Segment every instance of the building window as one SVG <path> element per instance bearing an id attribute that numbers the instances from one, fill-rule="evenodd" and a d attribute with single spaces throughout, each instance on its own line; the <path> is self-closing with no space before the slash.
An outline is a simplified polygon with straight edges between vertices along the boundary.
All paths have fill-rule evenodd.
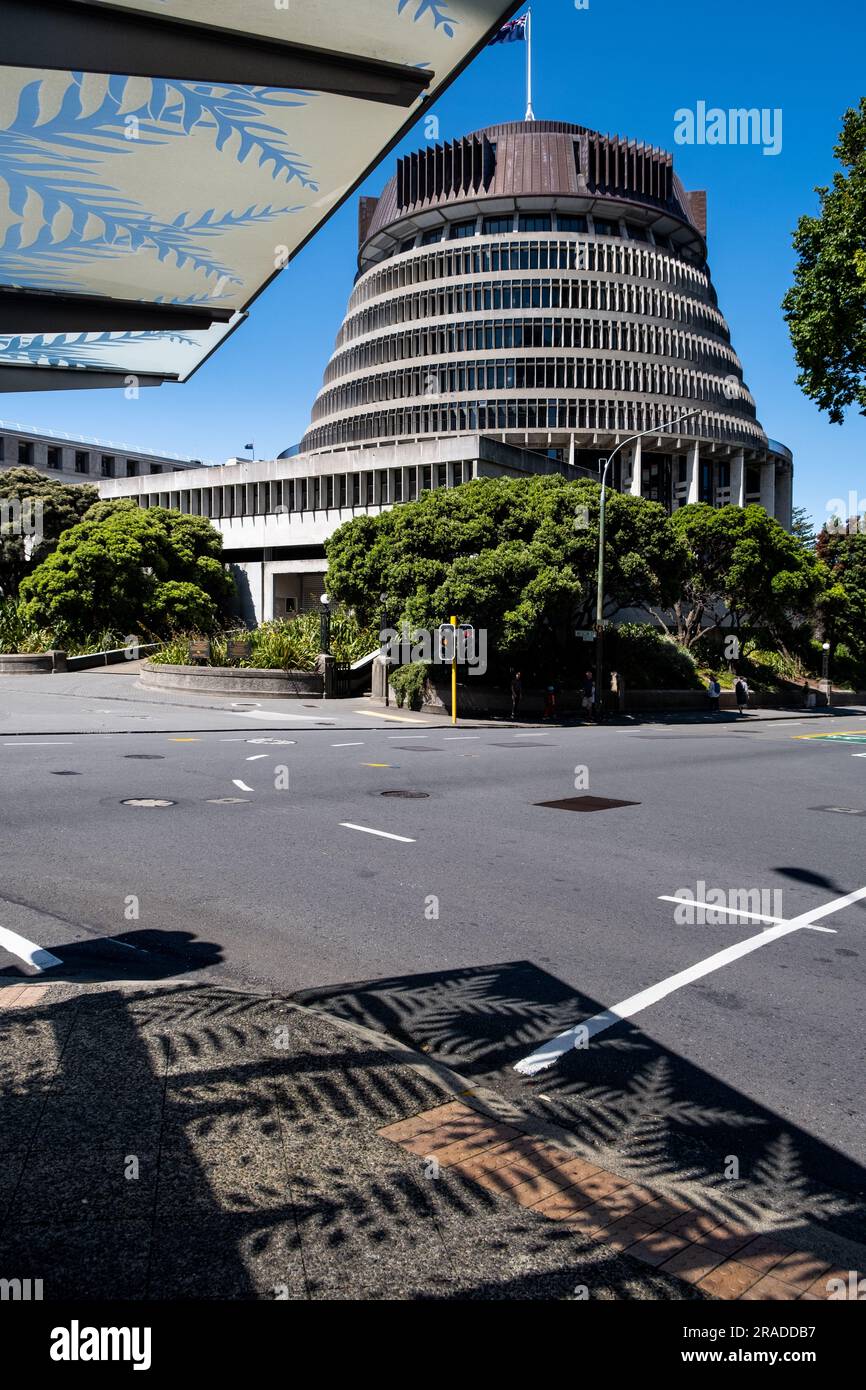
<path id="1" fill-rule="evenodd" d="M 162 465 L 156 464 L 151 464 L 150 469 L 151 474 L 160 474 L 164 471 Z"/>
<path id="2" fill-rule="evenodd" d="M 47 450 L 47 467 L 52 470 L 60 470 L 62 467 L 62 449 L 58 447 L 53 447 L 49 446 Z"/>
<path id="3" fill-rule="evenodd" d="M 132 460 L 127 460 L 126 467 L 126 477 L 134 477 L 138 476 L 139 466 L 138 461 Z"/>
<path id="4" fill-rule="evenodd" d="M 613 236 L 619 235 L 619 229 L 618 225 L 611 221 L 598 218 L 594 218 L 594 228 L 596 235 Z"/>
<path id="5" fill-rule="evenodd" d="M 415 248 L 415 237 L 413 236 L 402 241 L 399 248 L 401 253 L 407 252 Z"/>
<path id="6" fill-rule="evenodd" d="M 436 484 L 437 488 L 447 488 L 447 464 L 440 464 L 436 466 Z"/>
<path id="7" fill-rule="evenodd" d="M 115 476 L 115 456 L 101 455 L 101 476 L 105 478 L 110 478 Z"/>
<path id="8" fill-rule="evenodd" d="M 364 474 L 365 482 L 365 499 L 366 505 L 372 505 L 374 502 L 374 473 L 370 471 Z"/>
<path id="9" fill-rule="evenodd" d="M 421 245 L 424 246 L 435 244 L 442 240 L 444 232 L 444 228 L 440 227 L 426 231 L 422 236 Z"/>
<path id="10" fill-rule="evenodd" d="M 361 502 L 361 481 L 360 474 L 354 474 L 352 480 L 352 506 L 359 506 Z"/>
<path id="11" fill-rule="evenodd" d="M 522 232 L 548 232 L 552 230 L 552 220 L 550 214 L 522 214 L 519 218 L 519 230 Z"/>
<path id="12" fill-rule="evenodd" d="M 453 223 L 450 229 L 450 239 L 458 239 L 475 236 L 476 232 L 476 219 Z"/>
<path id="13" fill-rule="evenodd" d="M 19 440 L 18 445 L 18 464 L 24 466 L 30 466 L 32 463 L 32 446 L 31 442 Z"/>
<path id="14" fill-rule="evenodd" d="M 483 219 L 483 232 L 485 235 L 496 234 L 509 234 L 513 232 L 514 228 L 513 216 L 500 216 L 498 217 L 487 217 Z"/>
<path id="15" fill-rule="evenodd" d="M 341 509 L 346 507 L 347 503 L 347 486 L 348 482 L 347 475 L 343 474 L 339 476 L 339 502 L 338 504 Z"/>
<path id="16" fill-rule="evenodd" d="M 557 214 L 557 229 L 561 231 L 575 233 L 585 233 L 589 230 L 586 216 Z"/>
<path id="17" fill-rule="evenodd" d="M 325 479 L 325 505 L 326 509 L 333 509 L 334 503 L 334 477 L 331 475 Z"/>
<path id="18" fill-rule="evenodd" d="M 89 474 L 90 470 L 90 464 L 89 453 L 86 451 L 75 451 L 75 472 L 81 474 Z"/>
<path id="19" fill-rule="evenodd" d="M 629 238 L 634 241 L 647 243 L 649 239 L 647 231 L 643 228 L 633 223 L 627 223 L 626 225 Z"/>

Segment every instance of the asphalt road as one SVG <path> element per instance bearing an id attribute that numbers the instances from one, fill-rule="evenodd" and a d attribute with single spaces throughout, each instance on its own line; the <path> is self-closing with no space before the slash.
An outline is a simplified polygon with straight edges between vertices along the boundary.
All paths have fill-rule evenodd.
<path id="1" fill-rule="evenodd" d="M 290 993 L 390 1032 L 607 1147 L 647 1172 L 685 1172 L 715 1182 L 731 1157 L 742 1167 L 742 1203 L 793 1202 L 793 1211 L 861 1239 L 866 1148 L 863 1115 L 866 882 L 866 717 L 560 729 L 457 728 L 398 714 L 388 723 L 358 700 L 349 707 L 143 700 L 129 675 L 101 674 L 3 685 L 0 751 L 4 856 L 0 892 L 0 972 L 8 978 L 36 972 L 19 938 L 56 956 L 45 977 L 149 978 L 183 973 Z M 722 889 L 729 907 L 714 924 L 678 921 L 674 896 Z M 565 1030 L 584 1023 L 593 1036 L 588 1048 L 572 1037 L 535 1077 L 513 1069 Z M 538 804 L 587 795 L 634 803 L 588 813 Z M 763 890 L 761 904 L 734 895 Z"/>

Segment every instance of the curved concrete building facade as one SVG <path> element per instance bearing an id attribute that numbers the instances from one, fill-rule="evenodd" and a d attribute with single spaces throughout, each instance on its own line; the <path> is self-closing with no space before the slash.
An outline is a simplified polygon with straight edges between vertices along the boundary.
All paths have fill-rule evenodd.
<path id="1" fill-rule="evenodd" d="M 477 433 L 593 474 L 613 445 L 640 431 L 653 432 L 616 456 L 613 485 L 660 501 L 670 508 L 698 499 L 718 505 L 759 501 L 790 526 L 792 456 L 764 433 L 714 290 L 707 261 L 705 194 L 685 191 L 665 151 L 565 123 L 536 121 L 500 125 L 403 157 L 379 199 L 361 199 L 359 273 L 301 450 L 316 453 Z"/>

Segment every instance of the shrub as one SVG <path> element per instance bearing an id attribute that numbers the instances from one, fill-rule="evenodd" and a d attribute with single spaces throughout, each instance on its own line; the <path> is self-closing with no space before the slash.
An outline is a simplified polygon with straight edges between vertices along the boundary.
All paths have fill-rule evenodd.
<path id="1" fill-rule="evenodd" d="M 428 666 L 422 662 L 415 662 L 398 668 L 391 673 L 390 683 L 395 692 L 398 706 L 413 709 L 419 709 L 423 701 L 423 695 L 428 676 Z"/>
<path id="2" fill-rule="evenodd" d="M 627 623 L 607 631 L 605 639 L 606 664 L 620 672 L 628 689 L 672 689 L 683 690 L 700 688 L 701 684 L 694 661 L 687 651 L 650 624 Z"/>

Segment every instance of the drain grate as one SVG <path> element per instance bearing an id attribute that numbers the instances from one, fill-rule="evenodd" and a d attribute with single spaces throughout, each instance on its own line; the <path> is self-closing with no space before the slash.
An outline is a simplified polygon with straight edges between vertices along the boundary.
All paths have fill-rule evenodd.
<path id="1" fill-rule="evenodd" d="M 811 811 L 840 814 L 854 816 L 866 816 L 866 810 L 846 807 L 828 805 L 830 806 L 819 806 L 807 808 Z"/>
<path id="2" fill-rule="evenodd" d="M 586 795 L 577 797 L 533 803 L 537 806 L 568 811 L 589 813 L 623 807 L 640 805 L 640 802 Z"/>
<path id="3" fill-rule="evenodd" d="M 123 755 L 125 759 L 134 760 L 164 760 L 163 755 L 141 754 L 132 754 L 130 755 Z"/>
<path id="4" fill-rule="evenodd" d="M 52 770 L 50 775 L 61 776 L 75 776 L 82 775 L 80 772 L 72 770 Z"/>
<path id="5" fill-rule="evenodd" d="M 397 789 L 395 790 L 387 790 L 380 793 L 381 796 L 386 797 L 404 799 L 428 799 L 430 794 L 420 791 Z"/>

